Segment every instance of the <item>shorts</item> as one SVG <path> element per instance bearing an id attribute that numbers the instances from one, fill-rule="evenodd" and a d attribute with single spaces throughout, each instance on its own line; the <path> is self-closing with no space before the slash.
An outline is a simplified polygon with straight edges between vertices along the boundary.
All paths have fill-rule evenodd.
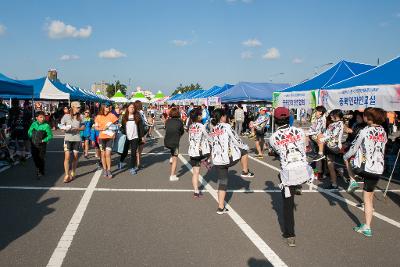
<path id="1" fill-rule="evenodd" d="M 64 152 L 68 152 L 69 150 L 69 152 L 74 151 L 72 152 L 78 153 L 79 151 L 80 142 L 78 141 L 64 141 Z"/>
<path id="2" fill-rule="evenodd" d="M 113 143 L 113 139 L 99 139 L 99 147 L 101 151 L 107 151 L 105 150 L 111 151 L 112 149 Z"/>
<path id="3" fill-rule="evenodd" d="M 327 155 L 338 155 L 342 153 L 340 148 L 339 150 L 339 147 L 335 146 L 337 147 L 329 147 L 329 146 L 325 144 L 325 151 Z"/>
<path id="4" fill-rule="evenodd" d="M 263 130 L 256 130 L 256 141 L 263 142 L 265 137 L 265 131 Z"/>
<path id="5" fill-rule="evenodd" d="M 178 156 L 179 154 L 179 147 L 174 147 L 176 148 L 169 148 L 170 150 L 171 156 Z"/>
<path id="6" fill-rule="evenodd" d="M 378 182 L 380 178 L 380 175 L 363 171 L 354 171 L 356 174 L 364 179 L 364 183 L 363 190 L 367 192 L 374 192 L 375 189 Z"/>
<path id="7" fill-rule="evenodd" d="M 90 136 L 84 137 L 86 136 L 81 136 L 82 143 L 83 142 L 87 140 L 91 141 L 90 140 Z"/>
<path id="8" fill-rule="evenodd" d="M 201 163 L 201 161 L 209 157 L 210 155 L 210 153 L 203 155 L 200 152 L 200 156 L 196 157 L 190 157 L 190 163 L 192 167 L 200 167 Z"/>

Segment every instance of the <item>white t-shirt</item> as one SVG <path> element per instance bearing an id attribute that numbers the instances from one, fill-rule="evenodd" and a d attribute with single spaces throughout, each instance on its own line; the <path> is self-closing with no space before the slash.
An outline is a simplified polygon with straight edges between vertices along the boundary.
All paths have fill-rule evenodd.
<path id="1" fill-rule="evenodd" d="M 128 140 L 132 140 L 138 138 L 138 132 L 137 125 L 134 119 L 134 117 L 133 115 L 129 115 L 128 120 L 126 123 L 126 132 L 127 138 Z"/>

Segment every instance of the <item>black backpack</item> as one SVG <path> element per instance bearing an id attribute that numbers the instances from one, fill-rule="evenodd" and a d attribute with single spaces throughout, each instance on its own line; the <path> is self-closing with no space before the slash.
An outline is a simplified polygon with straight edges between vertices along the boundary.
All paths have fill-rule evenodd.
<path id="1" fill-rule="evenodd" d="M 32 133 L 32 137 L 31 140 L 34 145 L 39 145 L 43 143 L 42 140 L 47 137 L 47 133 L 45 131 L 33 129 Z"/>

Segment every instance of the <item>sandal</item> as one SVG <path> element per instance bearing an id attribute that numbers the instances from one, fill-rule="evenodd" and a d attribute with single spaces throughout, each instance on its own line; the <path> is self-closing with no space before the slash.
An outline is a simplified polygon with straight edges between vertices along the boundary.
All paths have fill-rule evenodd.
<path id="1" fill-rule="evenodd" d="M 65 176 L 63 181 L 64 183 L 68 183 L 72 181 L 73 180 L 69 177 L 71 176 Z"/>

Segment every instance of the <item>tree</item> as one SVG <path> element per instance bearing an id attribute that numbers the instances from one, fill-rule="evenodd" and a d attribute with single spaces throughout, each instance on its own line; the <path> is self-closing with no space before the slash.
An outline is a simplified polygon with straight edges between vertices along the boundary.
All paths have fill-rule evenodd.
<path id="1" fill-rule="evenodd" d="M 124 95 L 126 95 L 127 87 L 126 85 L 120 83 L 119 79 L 115 84 L 109 84 L 106 89 L 107 97 L 113 97 L 116 92 L 116 91 L 120 90 Z"/>
<path id="2" fill-rule="evenodd" d="M 194 90 L 202 89 L 201 85 L 197 83 L 195 84 L 191 83 L 190 85 L 185 85 L 184 87 L 181 83 L 172 94 L 173 95 L 177 94 L 179 92 L 183 93 L 188 92 Z"/>

